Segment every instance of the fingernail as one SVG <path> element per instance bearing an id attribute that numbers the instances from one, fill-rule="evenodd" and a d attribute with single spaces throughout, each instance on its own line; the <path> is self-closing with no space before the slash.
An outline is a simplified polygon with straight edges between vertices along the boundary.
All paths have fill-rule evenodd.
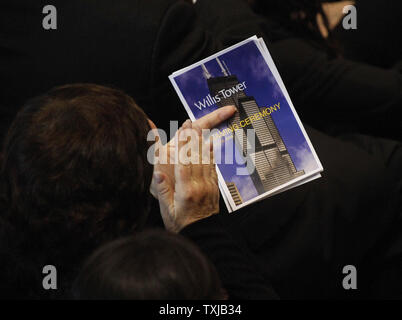
<path id="1" fill-rule="evenodd" d="M 192 123 L 190 119 L 188 119 L 183 123 L 182 128 L 190 128 Z"/>
<path id="2" fill-rule="evenodd" d="M 155 181 L 155 182 L 159 184 L 163 182 L 164 178 L 163 174 L 162 174 L 159 172 L 154 172 L 153 176 Z"/>

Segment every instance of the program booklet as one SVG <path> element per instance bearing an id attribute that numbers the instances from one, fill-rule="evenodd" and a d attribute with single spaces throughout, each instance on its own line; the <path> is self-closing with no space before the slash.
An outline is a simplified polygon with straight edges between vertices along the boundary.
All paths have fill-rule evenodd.
<path id="1" fill-rule="evenodd" d="M 235 115 L 210 132 L 214 140 L 214 153 L 217 169 L 220 190 L 229 213 L 255 202 L 318 178 L 323 168 L 292 103 L 284 84 L 263 40 L 254 36 L 188 67 L 174 73 L 169 77 L 191 120 L 193 121 L 219 108 L 233 104 L 237 109 Z"/>

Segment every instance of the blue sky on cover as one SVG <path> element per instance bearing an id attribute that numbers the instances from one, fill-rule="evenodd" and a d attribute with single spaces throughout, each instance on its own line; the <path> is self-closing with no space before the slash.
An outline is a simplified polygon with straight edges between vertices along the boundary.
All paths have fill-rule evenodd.
<path id="1" fill-rule="evenodd" d="M 311 151 L 286 100 L 260 51 L 253 41 L 220 56 L 220 59 L 224 61 L 230 70 L 231 74 L 236 75 L 240 82 L 246 81 L 246 95 L 254 97 L 261 108 L 271 106 L 280 102 L 280 110 L 272 113 L 272 117 L 298 170 L 312 171 L 318 167 Z M 208 113 L 218 108 L 215 104 L 200 111 L 193 103 L 200 101 L 210 93 L 200 65 L 174 78 L 177 84 L 193 113 L 195 118 L 199 118 Z M 235 169 L 242 166 L 220 164 L 219 167 L 225 181 L 235 181 L 244 202 L 258 195 L 249 176 L 238 176 Z M 218 64 L 214 58 L 205 64 L 205 65 L 214 78 L 223 75 Z M 220 130 L 227 128 L 226 122 L 219 127 Z"/>

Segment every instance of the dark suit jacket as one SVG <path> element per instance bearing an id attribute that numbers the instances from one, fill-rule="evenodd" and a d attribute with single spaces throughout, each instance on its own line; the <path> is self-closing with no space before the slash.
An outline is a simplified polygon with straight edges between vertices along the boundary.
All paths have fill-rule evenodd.
<path id="1" fill-rule="evenodd" d="M 372 129 L 387 119 L 392 119 L 392 113 L 401 102 L 401 76 L 397 73 L 337 59 L 329 60 L 326 55 L 300 39 L 295 39 L 273 23 L 252 13 L 242 0 L 199 0 L 195 7 L 178 0 L 124 0 L 52 1 L 58 11 L 58 30 L 45 31 L 42 27 L 42 7 L 49 3 L 42 1 L 16 0 L 1 4 L 0 17 L 0 100 L 3 125 L 7 125 L 13 115 L 27 98 L 40 94 L 54 86 L 74 82 L 93 82 L 118 86 L 134 97 L 137 102 L 160 127 L 169 129 L 168 120 L 184 120 L 186 115 L 167 78 L 170 73 L 197 61 L 225 47 L 255 34 L 265 39 L 302 119 L 322 127 L 344 119 L 367 125 Z M 385 204 L 393 201 L 393 183 L 399 176 L 388 179 L 387 173 L 400 149 L 395 143 L 385 148 L 379 147 L 381 155 L 370 153 L 371 147 L 366 148 L 334 139 L 307 127 L 308 132 L 326 171 L 321 179 L 246 208 L 233 216 L 222 216 L 228 229 L 243 244 L 260 258 L 261 270 L 281 297 L 327 297 L 347 295 L 341 287 L 342 265 L 354 264 L 361 270 L 361 294 L 371 285 L 369 274 L 376 265 L 366 262 L 378 256 L 379 246 L 398 217 L 395 207 L 388 208 Z M 366 117 L 377 120 L 368 123 L 360 120 Z"/>
<path id="2" fill-rule="evenodd" d="M 48 3 L 44 1 L 17 0 L 2 5 L 0 12 L 0 81 L 3 85 L 0 91 L 1 121 L 3 131 L 25 100 L 44 92 L 54 86 L 74 82 L 93 82 L 118 86 L 128 92 L 162 128 L 168 128 L 167 119 L 183 120 L 186 116 L 167 79 L 169 74 L 219 50 L 255 34 L 264 37 L 293 100 L 303 120 L 323 129 L 335 123 L 350 126 L 383 136 L 402 128 L 400 120 L 394 115 L 402 102 L 402 75 L 396 71 L 377 68 L 341 59 L 332 59 L 312 45 L 287 33 L 274 23 L 253 14 L 242 0 L 200 0 L 194 7 L 179 0 L 118 0 L 111 5 L 107 0 L 89 1 L 52 1 L 58 12 L 58 29 L 45 31 L 42 26 L 42 8 Z"/>

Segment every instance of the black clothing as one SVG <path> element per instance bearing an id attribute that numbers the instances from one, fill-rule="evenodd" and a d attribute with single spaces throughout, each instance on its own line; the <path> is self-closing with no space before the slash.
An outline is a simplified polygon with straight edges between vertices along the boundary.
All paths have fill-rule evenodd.
<path id="1" fill-rule="evenodd" d="M 380 2 L 373 0 L 356 0 L 355 6 L 357 10 L 357 29 L 351 30 L 345 30 L 340 22 L 336 29 L 335 34 L 339 39 L 342 45 L 342 50 L 345 57 L 349 59 L 362 62 L 384 68 L 391 68 L 402 61 L 402 42 L 399 40 L 402 36 L 402 21 L 399 16 L 402 10 L 402 3 L 398 0 L 389 0 Z"/>
<path id="2" fill-rule="evenodd" d="M 322 178 L 247 207 L 232 215 L 225 217 L 225 223 L 232 234 L 237 236 L 239 241 L 247 243 L 247 247 L 258 257 L 262 272 L 281 299 L 318 298 L 344 298 L 401 297 L 401 285 L 402 281 L 400 269 L 402 254 L 402 174 L 401 170 L 402 158 L 402 145 L 396 142 L 379 140 L 363 136 L 343 137 L 353 142 L 340 141 L 326 136 L 307 128 L 308 133 L 317 149 L 325 170 Z M 345 265 L 355 265 L 358 273 L 358 290 L 344 290 L 342 286 L 343 275 L 342 270 Z M 364 163 L 355 159 L 365 159 Z"/>
<path id="3" fill-rule="evenodd" d="M 57 85 L 75 82 L 91 82 L 114 85 L 124 90 L 135 98 L 139 104 L 160 127 L 167 130 L 169 119 L 185 120 L 186 116 L 180 102 L 167 78 L 169 74 L 228 46 L 255 34 L 264 38 L 297 109 L 302 119 L 320 129 L 335 125 L 353 131 L 357 130 L 383 136 L 400 136 L 402 129 L 400 117 L 395 116 L 401 105 L 402 97 L 402 77 L 399 72 L 377 68 L 341 59 L 331 59 L 307 42 L 292 36 L 275 23 L 254 15 L 243 0 L 200 0 L 194 7 L 179 0 L 119 0 L 111 4 L 107 0 L 91 1 L 64 1 L 56 0 L 52 3 L 58 10 L 58 29 L 46 31 L 42 27 L 42 8 L 48 3 L 44 1 L 17 0 L 6 5 L 2 3 L 0 13 L 0 81 L 3 85 L 0 92 L 1 120 L 3 128 L 7 127 L 14 115 L 25 100 L 42 93 Z M 161 102 L 172 107 L 161 107 Z"/>
<path id="4" fill-rule="evenodd" d="M 208 56 L 223 48 L 255 34 L 264 37 L 302 120 L 324 129 L 333 125 L 356 126 L 351 129 L 392 136 L 400 123 L 400 118 L 394 117 L 402 99 L 402 82 L 400 73 L 380 69 L 339 59 L 331 59 L 301 39 L 294 38 L 275 24 L 253 14 L 243 0 L 199 0 L 194 7 L 178 0 L 121 0 L 111 3 L 105 0 L 91 1 L 52 1 L 58 10 L 59 20 L 58 30 L 44 31 L 41 25 L 41 11 L 46 2 L 40 1 L 17 0 L 0 7 L 0 82 L 4 84 L 0 93 L 0 104 L 8 108 L 2 113 L 2 123 L 7 124 L 20 105 L 29 97 L 42 93 L 54 86 L 71 82 L 93 82 L 118 86 L 131 95 L 157 125 L 164 129 L 169 129 L 168 120 L 183 120 L 187 117 L 167 77 L 170 73 Z M 382 263 L 382 246 L 390 248 L 386 238 L 401 218 L 396 196 L 399 181 L 396 177 L 400 169 L 400 146 L 392 141 L 392 152 L 379 147 L 380 153 L 371 154 L 356 142 L 350 143 L 329 137 L 307 126 L 307 130 L 325 169 L 323 178 L 249 206 L 234 214 L 221 216 L 229 232 L 257 256 L 261 271 L 281 298 L 336 297 L 351 294 L 339 288 L 342 266 L 346 264 L 357 264 L 361 285 L 358 294 L 369 295 L 372 282 L 368 276 L 375 267 L 375 261 Z M 193 237 L 216 264 L 218 270 L 228 270 L 210 249 L 209 239 Z M 236 289 L 233 276 L 225 276 L 224 286 Z M 392 260 L 400 255 L 402 246 L 392 251 Z M 392 170 L 387 166 L 390 162 L 396 164 Z M 10 113 L 9 119 L 3 118 L 5 112 Z"/>
<path id="5" fill-rule="evenodd" d="M 277 299 L 278 297 L 270 286 L 261 275 L 256 265 L 255 258 L 242 248 L 225 229 L 222 224 L 220 216 L 214 216 L 198 221 L 184 228 L 180 233 L 190 239 L 201 248 L 218 268 L 218 272 L 222 282 L 229 295 L 229 299 L 252 299 L 256 300 L 265 299 Z"/>
<path id="6" fill-rule="evenodd" d="M 18 230 L 0 217 L 0 280 L 1 286 L 0 299 L 72 299 L 73 295 L 71 286 L 80 271 L 80 267 L 85 259 L 90 256 L 97 247 L 81 249 L 80 243 L 70 242 L 77 246 L 75 251 L 61 246 L 56 250 L 63 253 L 59 256 L 65 259 L 57 260 L 49 256 L 49 250 L 55 251 L 51 247 L 52 243 L 47 244 L 29 243 L 38 240 L 27 237 L 26 230 Z M 220 216 L 215 216 L 193 223 L 182 230 L 181 234 L 190 239 L 208 254 L 209 259 L 215 264 L 229 299 L 278 299 L 277 295 L 261 274 L 253 257 L 235 241 L 222 225 Z M 43 266 L 53 264 L 57 270 L 57 290 L 43 290 L 42 281 L 45 276 L 42 272 Z M 67 260 L 67 254 L 76 254 Z"/>
<path id="7" fill-rule="evenodd" d="M 223 214 L 213 219 L 219 219 L 238 244 L 244 244 L 255 256 L 259 270 L 266 280 L 265 287 L 271 286 L 278 296 L 283 299 L 314 298 L 349 298 L 402 297 L 400 289 L 396 283 L 402 284 L 402 274 L 398 271 L 401 263 L 402 223 L 402 145 L 396 142 L 355 135 L 341 138 L 354 141 L 353 143 L 340 141 L 326 136 L 312 129 L 307 129 L 312 142 L 318 149 L 323 151 L 321 159 L 326 170 L 322 178 L 241 209 L 232 214 Z M 236 288 L 241 284 L 244 278 L 238 278 L 236 270 L 230 270 L 219 258 L 232 255 L 230 246 L 226 246 L 227 239 L 217 236 L 210 225 L 204 229 L 201 223 L 197 231 L 201 236 L 192 236 L 190 231 L 185 234 L 201 247 L 218 267 L 224 284 L 228 286 L 235 292 L 239 292 Z M 358 271 L 358 291 L 347 291 L 342 288 L 343 268 L 347 265 L 354 265 Z M 366 162 L 352 162 L 356 158 L 367 158 Z M 340 173 L 353 172 L 353 176 L 345 176 Z M 249 282 L 258 282 L 254 275 Z M 242 263 L 239 257 L 236 265 L 240 267 Z M 256 292 L 265 291 L 257 287 Z M 393 281 L 389 282 L 389 277 L 393 277 Z"/>
<path id="8" fill-rule="evenodd" d="M 340 58 L 332 58 L 313 41 L 294 36 L 276 22 L 262 17 L 252 16 L 244 4 L 238 4 L 237 14 L 243 22 L 239 27 L 233 26 L 233 20 L 219 18 L 226 15 L 228 4 L 232 0 L 223 0 L 227 5 L 216 7 L 209 1 L 197 1 L 197 12 L 202 19 L 204 27 L 208 29 L 211 34 L 219 35 L 225 45 L 232 44 L 255 33 L 263 37 L 302 121 L 330 134 L 338 134 L 346 132 L 356 132 L 402 140 L 402 121 L 399 115 L 402 104 L 402 70 L 397 68 L 385 69 Z M 215 14 L 208 14 L 213 10 Z"/>

